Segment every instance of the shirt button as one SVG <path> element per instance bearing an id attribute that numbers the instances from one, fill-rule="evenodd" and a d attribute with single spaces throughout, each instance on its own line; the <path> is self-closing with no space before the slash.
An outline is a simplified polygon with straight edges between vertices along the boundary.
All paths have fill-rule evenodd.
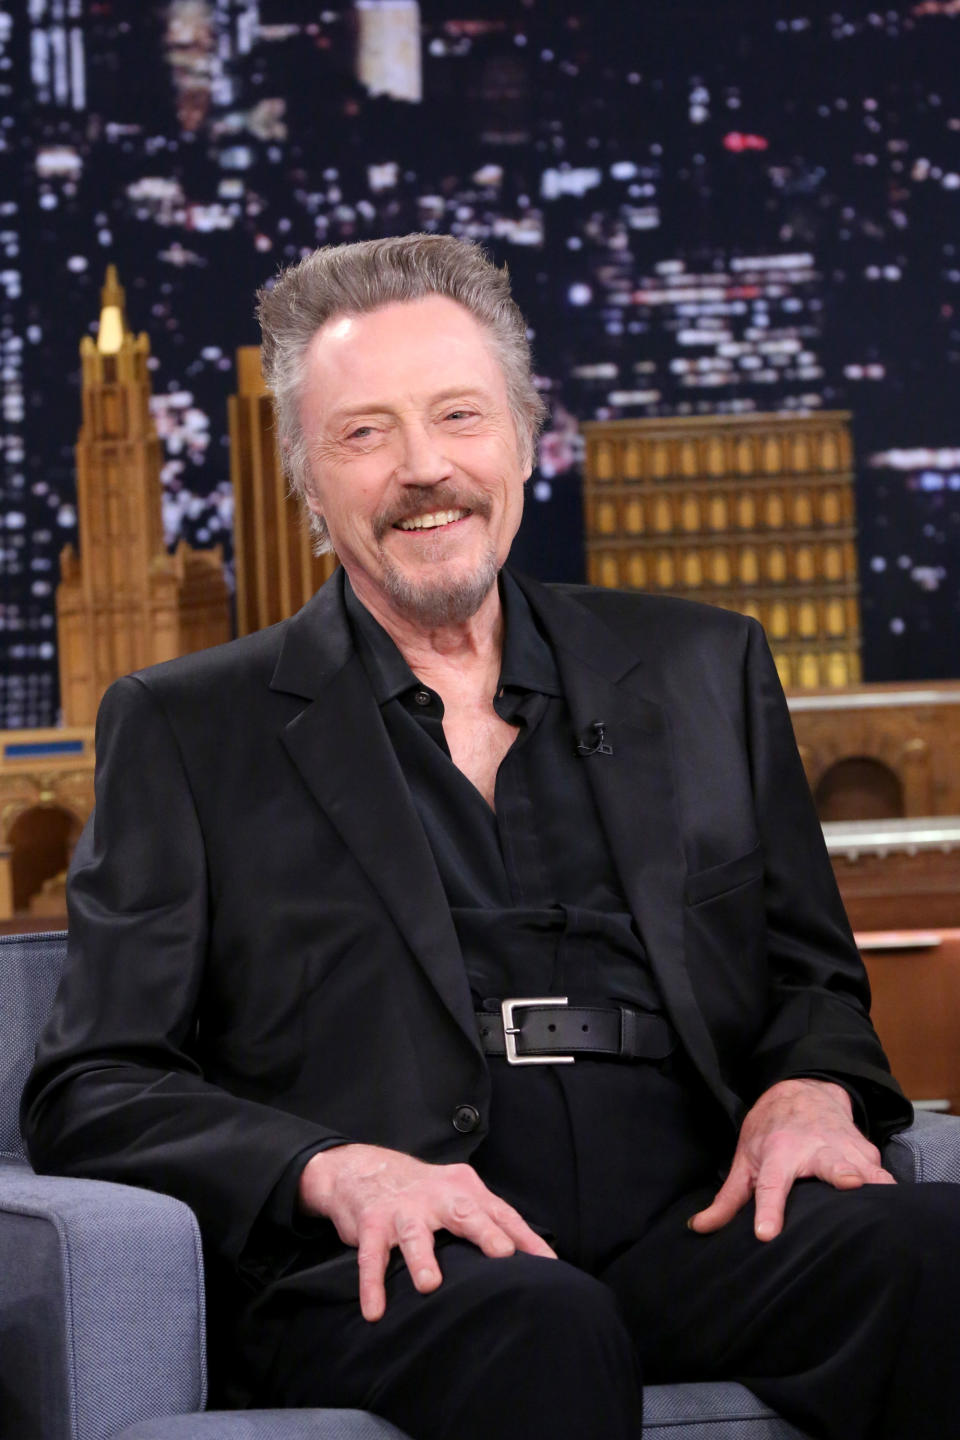
<path id="1" fill-rule="evenodd" d="M 476 1130 L 481 1122 L 480 1112 L 472 1104 L 461 1104 L 456 1107 L 452 1117 L 453 1126 L 460 1134 L 469 1134 Z"/>
<path id="2" fill-rule="evenodd" d="M 414 697 L 416 704 L 424 707 L 430 705 L 433 697 L 429 691 L 425 689 L 420 689 L 415 692 Z"/>

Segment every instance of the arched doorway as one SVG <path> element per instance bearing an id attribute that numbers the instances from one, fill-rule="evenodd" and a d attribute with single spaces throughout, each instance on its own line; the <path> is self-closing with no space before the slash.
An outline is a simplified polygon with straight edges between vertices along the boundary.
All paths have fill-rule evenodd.
<path id="1" fill-rule="evenodd" d="M 905 813 L 903 787 L 899 778 L 891 768 L 880 761 L 866 756 L 853 756 L 837 761 L 826 770 L 815 788 L 815 800 L 820 822 L 901 818 Z"/>
<path id="2" fill-rule="evenodd" d="M 65 871 L 81 828 L 80 820 L 69 811 L 57 805 L 38 805 L 22 812 L 12 824 L 7 837 L 12 850 L 11 862 L 13 891 L 14 913 L 29 911 L 31 899 L 40 892 L 45 882 Z"/>

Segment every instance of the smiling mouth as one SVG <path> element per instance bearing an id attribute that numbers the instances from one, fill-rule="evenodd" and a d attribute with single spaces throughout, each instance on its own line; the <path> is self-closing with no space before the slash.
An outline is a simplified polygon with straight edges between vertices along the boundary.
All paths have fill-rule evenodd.
<path id="1" fill-rule="evenodd" d="M 395 522 L 393 528 L 408 532 L 418 530 L 431 530 L 448 526 L 468 517 L 472 512 L 468 509 L 451 509 L 435 512 L 430 512 L 412 517 L 408 517 Z"/>

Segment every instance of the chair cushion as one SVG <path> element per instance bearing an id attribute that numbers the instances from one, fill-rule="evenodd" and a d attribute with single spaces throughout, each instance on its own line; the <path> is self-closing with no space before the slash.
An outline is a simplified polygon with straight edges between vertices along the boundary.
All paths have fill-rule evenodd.
<path id="1" fill-rule="evenodd" d="M 278 1410 L 222 1411 L 138 1422 L 122 1431 L 115 1440 L 408 1440 L 404 1433 L 381 1418 L 357 1410 L 319 1409 L 284 1409 Z"/>
<path id="2" fill-rule="evenodd" d="M 777 1416 L 771 1409 L 742 1385 L 730 1382 L 702 1382 L 649 1386 L 645 1388 L 643 1440 L 809 1440 L 805 1434 Z"/>

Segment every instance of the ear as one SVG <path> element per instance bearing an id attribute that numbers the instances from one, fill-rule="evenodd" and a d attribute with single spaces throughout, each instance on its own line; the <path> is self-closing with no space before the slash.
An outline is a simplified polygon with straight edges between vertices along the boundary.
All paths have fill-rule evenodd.
<path id="1" fill-rule="evenodd" d="M 323 521 L 323 513 L 321 504 L 319 499 L 315 494 L 311 485 L 308 484 L 303 492 L 303 501 L 309 510 L 318 520 Z"/>

